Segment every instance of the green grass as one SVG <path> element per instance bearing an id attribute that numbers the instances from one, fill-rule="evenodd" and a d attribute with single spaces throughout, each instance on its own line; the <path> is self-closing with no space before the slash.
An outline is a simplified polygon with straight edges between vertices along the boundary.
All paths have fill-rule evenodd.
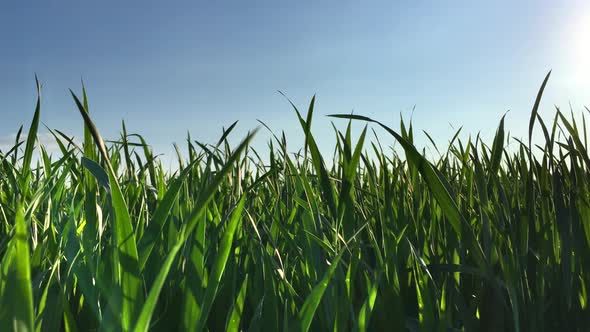
<path id="1" fill-rule="evenodd" d="M 332 115 L 349 121 L 343 132 L 335 129 L 337 140 L 333 160 L 326 162 L 311 131 L 314 98 L 305 114 L 292 105 L 306 139 L 301 154 L 291 155 L 284 135 L 273 135 L 266 161 L 250 146 L 254 131 L 232 150 L 228 141 L 235 122 L 213 146 L 187 140 L 187 157 L 178 152 L 179 171 L 165 170 L 141 135 L 128 134 L 123 122 L 121 138 L 106 145 L 91 119 L 86 91 L 73 95 L 73 108 L 85 121 L 84 141 L 81 147 L 61 131 L 51 131 L 61 152 L 50 155 L 36 139 L 41 109 L 39 99 L 25 142 L 18 137 L 13 148 L 0 154 L 0 324 L 3 330 L 28 331 L 172 331 L 556 331 L 587 331 L 590 324 L 590 163 L 584 114 L 578 121 L 557 109 L 555 117 L 546 123 L 538 114 L 547 75 L 532 108 L 527 143 L 508 137 L 502 117 L 492 143 L 477 138 L 461 141 L 457 133 L 446 150 L 431 140 L 440 157 L 431 159 L 415 147 L 413 127 L 402 122 L 398 131 L 370 118 L 356 115 Z M 383 128 L 388 136 L 369 141 L 366 126 L 355 143 L 352 139 L 352 121 Z M 533 130 L 543 135 L 543 142 L 531 142 Z M 401 146 L 401 156 L 381 144 Z"/>

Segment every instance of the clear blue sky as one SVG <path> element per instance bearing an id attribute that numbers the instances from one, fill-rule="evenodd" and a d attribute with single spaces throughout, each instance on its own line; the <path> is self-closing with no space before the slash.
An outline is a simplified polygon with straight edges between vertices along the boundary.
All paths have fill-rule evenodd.
<path id="1" fill-rule="evenodd" d="M 300 146 L 300 130 L 290 106 L 276 91 L 281 90 L 304 109 L 313 94 L 318 98 L 314 131 L 326 151 L 334 141 L 330 120 L 324 114 L 354 112 L 379 119 L 397 128 L 400 112 L 408 119 L 415 104 L 413 119 L 416 129 L 425 130 L 444 143 L 452 136 L 453 127 L 465 126 L 465 133 L 492 135 L 500 118 L 508 110 L 507 124 L 514 136 L 525 136 L 529 113 L 538 87 L 549 68 L 553 72 L 543 104 L 542 114 L 552 114 L 554 103 L 568 109 L 570 101 L 577 112 L 590 103 L 590 7 L 585 1 L 530 0 L 526 1 L 347 1 L 63 1 L 3 1 L 0 6 L 0 140 L 13 135 L 21 124 L 28 126 L 33 113 L 35 97 L 34 74 L 38 75 L 44 86 L 42 120 L 48 126 L 79 136 L 82 131 L 82 122 L 67 89 L 80 92 L 80 78 L 84 79 L 89 93 L 91 113 L 104 137 L 117 138 L 122 118 L 126 121 L 129 131 L 143 134 L 158 152 L 170 154 L 173 141 L 183 144 L 188 129 L 194 138 L 206 142 L 213 142 L 219 137 L 222 127 L 240 119 L 236 139 L 258 125 L 255 119 L 265 120 L 276 131 L 284 130 L 294 141 L 291 147 Z M 261 131 L 262 143 L 270 136 Z"/>

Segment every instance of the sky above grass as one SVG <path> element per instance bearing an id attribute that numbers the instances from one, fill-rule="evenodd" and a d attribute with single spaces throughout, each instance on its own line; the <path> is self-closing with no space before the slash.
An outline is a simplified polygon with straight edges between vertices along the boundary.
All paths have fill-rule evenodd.
<path id="1" fill-rule="evenodd" d="M 502 115 L 508 110 L 507 125 L 514 137 L 524 137 L 534 97 L 547 71 L 554 69 L 540 113 L 551 117 L 554 105 L 580 112 L 590 101 L 590 6 L 586 1 L 326 1 L 93 1 L 61 1 L 28 2 L 4 1 L 0 5 L 0 150 L 21 125 L 27 127 L 33 114 L 35 98 L 34 76 L 35 72 L 43 84 L 42 120 L 47 126 L 80 137 L 83 125 L 67 88 L 80 92 L 83 78 L 90 98 L 90 111 L 104 137 L 116 139 L 124 119 L 130 132 L 142 134 L 158 153 L 171 154 L 173 141 L 183 145 L 188 130 L 196 140 L 212 143 L 220 136 L 222 127 L 240 120 L 233 137 L 237 140 L 258 125 L 258 118 L 278 132 L 284 129 L 293 149 L 302 145 L 300 129 L 288 102 L 276 91 L 282 91 L 304 110 L 312 96 L 317 93 L 316 114 L 313 131 L 324 151 L 329 151 L 335 135 L 326 114 L 354 112 L 376 118 L 397 128 L 400 114 L 412 119 L 416 130 L 425 130 L 444 145 L 461 125 L 465 133 L 492 136 Z M 262 130 L 257 144 L 263 144 L 271 136 Z M 425 136 L 416 134 L 418 142 L 424 142 Z"/>

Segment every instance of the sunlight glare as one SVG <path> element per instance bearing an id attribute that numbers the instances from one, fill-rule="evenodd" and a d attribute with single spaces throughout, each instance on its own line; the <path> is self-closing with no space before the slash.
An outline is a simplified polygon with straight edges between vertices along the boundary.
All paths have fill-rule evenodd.
<path id="1" fill-rule="evenodd" d="M 583 13 L 575 23 L 573 29 L 571 30 L 573 39 L 572 42 L 573 46 L 572 50 L 571 64 L 574 70 L 574 76 L 576 81 L 580 83 L 587 82 L 590 77 L 590 7 L 589 7 L 581 11 Z"/>

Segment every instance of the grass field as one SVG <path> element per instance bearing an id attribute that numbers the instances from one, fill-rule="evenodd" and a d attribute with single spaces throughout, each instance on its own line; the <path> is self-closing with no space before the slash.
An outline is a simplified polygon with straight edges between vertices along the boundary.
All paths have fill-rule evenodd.
<path id="1" fill-rule="evenodd" d="M 306 139 L 299 155 L 288 154 L 286 137 L 278 135 L 270 141 L 267 161 L 248 145 L 255 131 L 232 149 L 227 139 L 234 126 L 229 127 L 215 145 L 205 145 L 187 139 L 188 156 L 178 152 L 179 171 L 166 171 L 141 136 L 127 133 L 124 125 L 119 139 L 105 145 L 91 118 L 85 91 L 73 97 L 73 110 L 78 110 L 86 123 L 82 147 L 61 131 L 52 131 L 61 153 L 50 156 L 36 140 L 41 109 L 39 99 L 26 139 L 18 139 L 13 148 L 0 154 L 0 327 L 17 331 L 174 331 L 590 331 L 590 165 L 585 118 L 580 121 L 557 110 L 555 117 L 546 123 L 537 113 L 548 74 L 537 96 L 530 117 L 528 141 L 516 141 L 505 134 L 503 117 L 492 142 L 473 139 L 432 142 L 437 158 L 427 158 L 413 146 L 413 126 L 402 123 L 397 131 L 369 118 L 353 115 L 333 115 L 384 129 L 392 136 L 370 139 L 367 127 L 353 143 L 350 126 L 336 133 L 338 141 L 330 163 L 320 153 L 311 131 L 314 99 L 306 113 L 293 107 Z M 531 144 L 532 131 L 543 133 L 543 143 Z M 394 143 L 404 151 L 400 156 L 389 147 Z"/>

